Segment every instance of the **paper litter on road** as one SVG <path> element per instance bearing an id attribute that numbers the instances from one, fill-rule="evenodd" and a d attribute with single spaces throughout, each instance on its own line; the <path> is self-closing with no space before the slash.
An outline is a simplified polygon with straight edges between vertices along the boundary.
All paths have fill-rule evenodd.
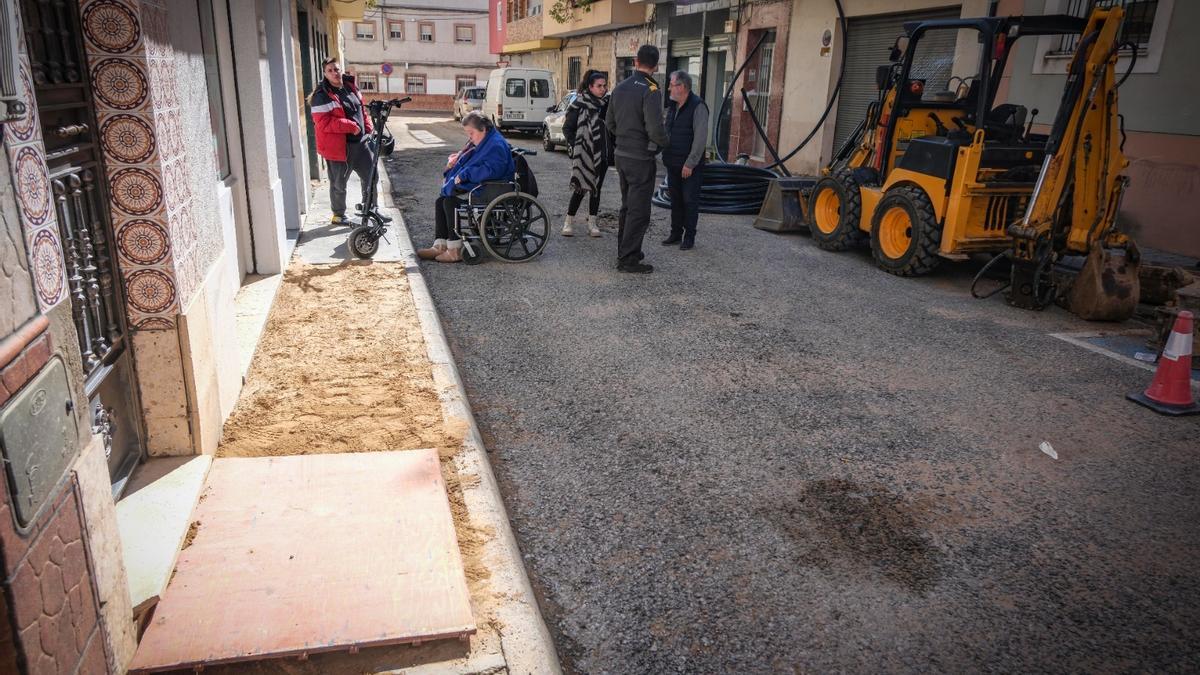
<path id="1" fill-rule="evenodd" d="M 1134 357 L 1136 360 L 1151 363 L 1157 362 L 1157 355 L 1154 353 L 1150 353 L 1138 351 L 1139 352 L 1135 352 Z"/>
<path id="2" fill-rule="evenodd" d="M 1057 453 L 1048 441 L 1043 441 L 1039 446 L 1040 450 L 1045 454 L 1056 460 L 1058 459 Z"/>

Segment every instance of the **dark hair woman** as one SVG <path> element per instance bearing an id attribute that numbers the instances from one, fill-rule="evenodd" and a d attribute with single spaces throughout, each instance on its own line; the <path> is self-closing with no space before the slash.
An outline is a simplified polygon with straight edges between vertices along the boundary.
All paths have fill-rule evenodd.
<path id="1" fill-rule="evenodd" d="M 460 197 L 485 181 L 498 180 L 511 180 L 516 170 L 511 148 L 489 119 L 476 110 L 464 116 L 462 124 L 469 141 L 462 150 L 449 156 L 440 195 L 435 202 L 435 241 L 431 247 L 417 250 L 420 259 L 442 262 L 458 262 L 462 260 L 460 235 L 454 229 L 455 211 L 466 202 Z"/>
<path id="2" fill-rule="evenodd" d="M 329 58 L 322 62 L 322 80 L 309 99 L 315 131 L 317 151 L 327 162 L 330 185 L 330 198 L 333 215 L 331 223 L 337 225 L 351 224 L 346 217 L 346 187 L 351 172 L 357 174 L 362 184 L 362 203 L 367 205 L 369 196 L 373 197 L 376 187 L 370 180 L 371 170 L 377 158 L 371 135 L 373 130 L 369 115 L 365 114 L 363 98 L 355 84 L 354 75 L 342 73 L 337 59 Z M 390 217 L 379 215 L 383 221 L 391 221 Z"/>
<path id="3" fill-rule="evenodd" d="M 573 191 L 562 232 L 563 236 L 572 236 L 574 232 L 574 218 L 585 195 L 590 195 L 587 224 L 589 236 L 598 237 L 602 234 L 596 222 L 603 181 L 609 164 L 609 144 L 607 130 L 604 123 L 608 102 L 608 79 L 605 72 L 588 69 L 582 78 L 575 98 L 566 112 L 563 128 L 564 135 L 572 151 L 572 167 L 570 185 Z"/>

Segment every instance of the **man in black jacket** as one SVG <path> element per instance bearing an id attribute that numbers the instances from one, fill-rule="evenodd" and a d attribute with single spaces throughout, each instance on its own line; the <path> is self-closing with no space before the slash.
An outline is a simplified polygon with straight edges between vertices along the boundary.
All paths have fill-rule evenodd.
<path id="1" fill-rule="evenodd" d="M 643 45 L 638 50 L 635 63 L 635 72 L 616 86 L 610 96 L 609 110 L 605 122 L 609 135 L 615 142 L 615 162 L 619 177 L 622 201 L 619 217 L 618 271 L 635 273 L 651 273 L 654 267 L 642 263 L 642 243 L 650 221 L 651 202 L 656 174 L 656 154 L 668 141 L 663 124 L 663 96 L 658 84 L 651 76 L 657 67 L 659 55 L 658 49 L 651 45 Z"/>
<path id="2" fill-rule="evenodd" d="M 668 187 L 671 203 L 671 229 L 669 237 L 660 243 L 664 245 L 680 244 L 680 250 L 688 250 L 694 247 L 699 211 L 701 186 L 703 178 L 704 158 L 708 128 L 709 111 L 705 102 L 692 92 L 692 79 L 685 71 L 676 71 L 669 76 L 669 101 L 665 125 L 670 140 L 663 151 L 663 163 L 667 169 Z"/>

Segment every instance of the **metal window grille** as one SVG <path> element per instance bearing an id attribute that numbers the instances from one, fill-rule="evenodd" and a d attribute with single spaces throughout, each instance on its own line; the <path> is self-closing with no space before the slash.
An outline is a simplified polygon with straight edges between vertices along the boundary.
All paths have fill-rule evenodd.
<path id="1" fill-rule="evenodd" d="M 456 76 L 456 91 L 460 95 L 465 88 L 475 86 L 476 82 L 476 78 L 473 76 Z"/>
<path id="2" fill-rule="evenodd" d="M 1158 0 L 1067 0 L 1061 13 L 1086 18 L 1095 6 L 1106 7 L 1120 5 L 1125 8 L 1126 13 L 1121 30 L 1120 42 L 1134 44 L 1140 53 L 1145 53 L 1149 45 L 1155 17 L 1158 6 Z M 1072 34 L 1060 36 L 1058 44 L 1051 54 L 1072 54 L 1081 36 Z M 1129 51 L 1129 46 L 1123 46 L 1122 51 Z"/>
<path id="3" fill-rule="evenodd" d="M 568 88 L 573 89 L 577 87 L 581 78 L 581 71 L 582 61 L 580 57 L 569 57 L 568 62 L 568 71 L 567 84 Z"/>
<path id="4" fill-rule="evenodd" d="M 411 94 L 426 94 L 426 80 L 424 76 L 408 76 L 406 79 L 406 93 Z"/>
<path id="5" fill-rule="evenodd" d="M 431 24 L 420 24 L 419 29 L 419 41 L 424 42 L 434 42 L 433 25 Z"/>
<path id="6" fill-rule="evenodd" d="M 357 83 L 360 90 L 367 92 L 377 91 L 377 80 L 375 75 L 371 74 L 359 74 Z"/>

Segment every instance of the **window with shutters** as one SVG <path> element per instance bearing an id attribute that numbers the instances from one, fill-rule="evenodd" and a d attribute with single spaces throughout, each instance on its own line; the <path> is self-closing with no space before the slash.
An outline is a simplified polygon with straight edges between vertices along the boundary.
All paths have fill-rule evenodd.
<path id="1" fill-rule="evenodd" d="M 361 40 L 373 40 L 375 37 L 375 26 L 374 22 L 355 22 L 355 38 Z"/>
<path id="2" fill-rule="evenodd" d="M 474 43 L 474 25 L 456 24 L 455 27 L 455 43 Z"/>
<path id="3" fill-rule="evenodd" d="M 406 76 L 406 88 L 405 90 L 407 94 L 426 94 L 426 76 L 422 74 L 411 74 Z"/>
<path id="4" fill-rule="evenodd" d="M 366 73 L 356 75 L 356 82 L 359 89 L 364 92 L 374 92 L 378 90 L 377 77 L 375 74 L 364 74 Z"/>
<path id="5" fill-rule="evenodd" d="M 431 43 L 434 42 L 434 24 L 430 22 L 423 22 L 419 24 L 419 41 Z"/>
<path id="6" fill-rule="evenodd" d="M 390 21 L 388 24 L 389 39 L 396 40 L 403 40 L 403 22 L 397 21 Z"/>

